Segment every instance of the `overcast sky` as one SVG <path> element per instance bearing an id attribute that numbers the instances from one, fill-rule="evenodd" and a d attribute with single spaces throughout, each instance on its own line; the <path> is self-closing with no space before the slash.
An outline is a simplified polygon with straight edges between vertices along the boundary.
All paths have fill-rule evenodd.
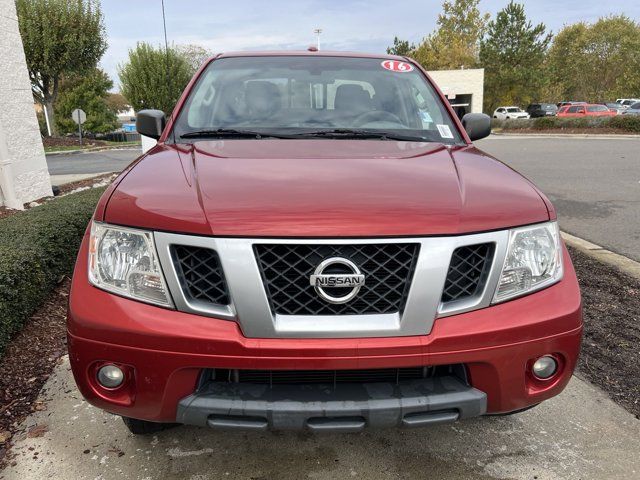
<path id="1" fill-rule="evenodd" d="M 384 52 L 396 36 L 416 42 L 432 31 L 438 14 L 441 10 L 441 0 L 297 0 L 293 1 L 265 0 L 206 1 L 202 0 L 165 0 L 168 40 L 175 44 L 191 43 L 203 45 L 215 52 L 238 50 L 271 49 L 304 49 L 315 42 L 314 27 L 322 28 L 321 49 Z M 118 88 L 117 65 L 126 60 L 128 50 L 141 40 L 159 45 L 163 40 L 161 0 L 102 0 L 109 47 L 101 63 Z M 601 16 L 623 13 L 640 22 L 640 0 L 522 0 L 529 18 L 534 22 L 544 22 L 551 31 L 558 31 L 563 25 L 581 21 L 592 22 Z M 493 15 L 507 4 L 509 0 L 481 0 L 480 9 Z"/>

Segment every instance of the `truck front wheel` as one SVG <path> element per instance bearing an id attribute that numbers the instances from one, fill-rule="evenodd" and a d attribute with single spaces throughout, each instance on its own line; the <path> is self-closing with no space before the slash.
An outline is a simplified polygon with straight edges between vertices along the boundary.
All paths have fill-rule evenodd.
<path id="1" fill-rule="evenodd" d="M 122 416 L 122 418 L 125 425 L 126 425 L 130 432 L 136 435 L 144 435 L 156 433 L 176 426 L 181 425 L 176 423 L 159 423 L 136 419 Z"/>

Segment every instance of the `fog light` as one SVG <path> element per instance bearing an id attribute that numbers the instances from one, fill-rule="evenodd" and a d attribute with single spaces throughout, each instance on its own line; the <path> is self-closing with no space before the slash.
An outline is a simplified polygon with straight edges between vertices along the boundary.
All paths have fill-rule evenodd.
<path id="1" fill-rule="evenodd" d="M 106 388 L 116 388 L 121 385 L 124 379 L 124 374 L 122 370 L 118 367 L 114 365 L 105 365 L 98 370 L 97 378 L 100 385 Z"/>
<path id="2" fill-rule="evenodd" d="M 556 360 L 552 356 L 546 355 L 541 357 L 536 360 L 532 367 L 532 372 L 535 377 L 542 379 L 547 379 L 556 373 L 558 365 Z"/>

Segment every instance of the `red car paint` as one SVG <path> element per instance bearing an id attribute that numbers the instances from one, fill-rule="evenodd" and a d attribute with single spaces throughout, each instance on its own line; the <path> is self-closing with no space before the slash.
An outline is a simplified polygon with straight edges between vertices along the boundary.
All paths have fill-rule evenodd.
<path id="1" fill-rule="evenodd" d="M 258 146 L 254 140 L 200 141 L 193 147 L 158 146 L 123 179 L 109 201 L 109 208 L 101 220 L 110 223 L 177 232 L 222 236 L 346 237 L 432 235 L 470 233 L 547 221 L 549 213 L 538 192 L 515 171 L 471 146 L 453 149 L 434 144 L 341 140 L 338 151 L 325 140 L 268 140 Z M 171 183 L 170 190 L 155 187 Z M 322 194 L 322 202 L 314 192 Z"/>
<path id="2" fill-rule="evenodd" d="M 577 105 L 568 105 L 561 108 L 556 117 L 566 117 L 570 118 L 587 117 L 606 117 L 617 116 L 616 112 L 605 107 L 605 110 L 602 110 L 603 105 L 599 104 L 581 104 Z M 597 108 L 597 112 L 593 110 Z M 576 112 L 568 110 L 576 110 Z"/>
<path id="3" fill-rule="evenodd" d="M 442 94 L 438 91 L 467 145 L 451 147 L 430 143 L 354 140 L 240 140 L 201 141 L 191 145 L 165 144 L 173 124 L 170 120 L 156 147 L 128 167 L 105 192 L 96 209 L 94 220 L 152 230 L 222 237 L 292 237 L 331 238 L 457 235 L 496 230 L 554 220 L 557 214 L 548 200 L 535 186 L 510 168 L 474 147 Z M 563 391 L 577 362 L 582 332 L 581 303 L 576 276 L 565 248 L 563 280 L 543 290 L 486 308 L 437 319 L 429 335 L 373 338 L 246 338 L 236 322 L 161 308 L 111 294 L 89 285 L 87 273 L 88 231 L 79 253 L 72 284 L 68 317 L 69 354 L 75 379 L 84 397 L 93 405 L 124 416 L 159 422 L 175 422 L 178 401 L 194 392 L 202 368 L 257 369 L 360 369 L 465 363 L 471 385 L 487 393 L 489 413 L 510 412 L 534 405 Z M 121 365 L 130 378 L 125 391 L 110 392 L 97 385 L 95 371 L 103 361 Z M 560 369 L 549 381 L 536 380 L 528 371 L 533 360 L 547 353 L 559 359 Z M 184 92 L 171 117 L 176 118 L 204 66 Z M 382 60 L 411 61 L 400 57 L 375 55 Z M 295 52 L 291 55 L 338 55 L 315 52 Z M 225 56 L 256 56 L 253 52 Z M 283 55 L 280 51 L 259 55 Z M 411 65 L 426 75 L 418 64 Z"/>

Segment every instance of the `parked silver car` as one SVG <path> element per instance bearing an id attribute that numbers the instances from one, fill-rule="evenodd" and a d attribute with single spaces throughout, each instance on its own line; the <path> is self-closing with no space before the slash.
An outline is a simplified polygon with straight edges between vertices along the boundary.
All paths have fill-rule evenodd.
<path id="1" fill-rule="evenodd" d="M 640 115 L 640 102 L 637 102 L 629 106 L 629 108 L 624 111 L 623 110 L 623 115 Z"/>

